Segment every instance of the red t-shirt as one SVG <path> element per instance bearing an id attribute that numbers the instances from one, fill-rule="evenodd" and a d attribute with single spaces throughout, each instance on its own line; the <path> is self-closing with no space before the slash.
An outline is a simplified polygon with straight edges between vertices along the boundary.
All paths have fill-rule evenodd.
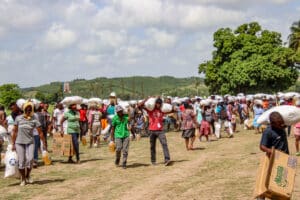
<path id="1" fill-rule="evenodd" d="M 163 130 L 163 119 L 164 113 L 159 109 L 155 109 L 152 111 L 147 111 L 149 116 L 149 130 L 152 131 L 159 131 Z"/>
<path id="2" fill-rule="evenodd" d="M 87 121 L 87 110 L 83 109 L 81 109 L 79 110 L 80 116 L 80 121 L 85 122 L 83 121 Z"/>

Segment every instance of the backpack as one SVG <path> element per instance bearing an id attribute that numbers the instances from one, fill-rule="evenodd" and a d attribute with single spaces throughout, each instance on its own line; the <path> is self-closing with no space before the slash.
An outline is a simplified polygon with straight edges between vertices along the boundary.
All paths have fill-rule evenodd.
<path id="1" fill-rule="evenodd" d="M 225 120 L 229 118 L 228 117 L 226 109 L 223 105 L 220 112 L 220 118 L 221 120 Z"/>

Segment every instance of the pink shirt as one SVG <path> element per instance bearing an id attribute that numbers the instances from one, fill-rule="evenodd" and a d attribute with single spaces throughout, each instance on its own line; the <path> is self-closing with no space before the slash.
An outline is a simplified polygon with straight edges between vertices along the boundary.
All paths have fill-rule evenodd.
<path id="1" fill-rule="evenodd" d="M 194 110 L 189 109 L 185 109 L 187 110 L 183 111 L 182 116 L 181 114 L 182 120 L 182 129 L 185 130 L 192 129 L 194 128 L 195 114 L 193 111 Z"/>
<path id="2" fill-rule="evenodd" d="M 159 131 L 163 130 L 163 119 L 164 113 L 159 109 L 154 109 L 153 111 L 149 111 L 147 110 L 149 117 L 149 130 L 152 131 Z"/>

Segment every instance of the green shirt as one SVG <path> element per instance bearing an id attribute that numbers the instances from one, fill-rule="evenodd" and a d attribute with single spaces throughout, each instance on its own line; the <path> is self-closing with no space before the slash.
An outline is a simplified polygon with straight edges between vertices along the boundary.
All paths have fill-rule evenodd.
<path id="1" fill-rule="evenodd" d="M 128 121 L 128 116 L 126 115 L 124 115 L 122 121 L 121 121 L 119 116 L 117 115 L 115 115 L 112 120 L 112 126 L 115 128 L 114 135 L 115 138 L 125 138 L 129 136 L 129 132 L 127 127 Z"/>
<path id="2" fill-rule="evenodd" d="M 78 112 L 75 112 L 71 110 L 68 111 L 64 113 L 64 117 L 67 121 L 68 122 L 67 125 L 67 133 L 69 134 L 78 133 L 80 132 L 80 128 L 79 121 L 80 117 Z"/>

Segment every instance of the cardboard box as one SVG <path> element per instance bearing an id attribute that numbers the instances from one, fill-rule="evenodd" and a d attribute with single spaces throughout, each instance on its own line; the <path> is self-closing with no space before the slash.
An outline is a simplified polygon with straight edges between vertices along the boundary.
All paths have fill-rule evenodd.
<path id="1" fill-rule="evenodd" d="M 69 157 L 69 156 L 73 156 L 74 154 L 74 150 L 72 140 L 72 136 L 68 134 L 65 134 L 63 137 L 63 148 L 62 146 L 63 151 L 63 155 Z"/>
<path id="2" fill-rule="evenodd" d="M 54 134 L 53 135 L 53 141 L 52 148 L 53 154 L 61 156 L 73 156 L 74 154 L 74 150 L 72 140 L 72 136 L 67 134 L 63 135 L 63 138 L 60 133 L 56 133 Z"/>
<path id="3" fill-rule="evenodd" d="M 52 151 L 53 154 L 61 156 L 62 154 L 63 156 L 63 138 L 60 133 L 54 133 L 53 136 Z"/>
<path id="4" fill-rule="evenodd" d="M 261 158 L 261 160 L 256 179 L 256 183 L 255 187 L 254 196 L 256 198 L 260 196 L 269 198 L 274 199 L 289 200 L 291 197 L 294 185 L 294 181 L 296 173 L 297 159 L 296 157 L 288 155 L 284 153 L 274 149 L 270 158 L 266 155 Z"/>

